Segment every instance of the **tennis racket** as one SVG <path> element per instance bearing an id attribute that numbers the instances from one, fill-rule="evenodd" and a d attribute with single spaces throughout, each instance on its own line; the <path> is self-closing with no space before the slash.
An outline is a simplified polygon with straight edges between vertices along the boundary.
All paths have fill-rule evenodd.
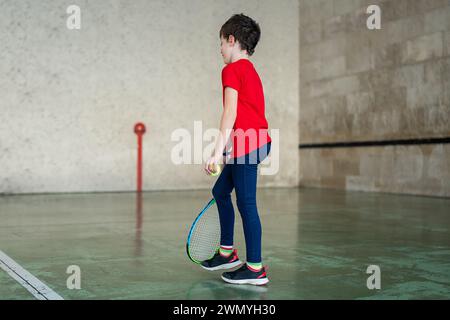
<path id="1" fill-rule="evenodd" d="M 213 257 L 220 245 L 220 223 L 218 211 L 215 199 L 213 198 L 198 215 L 191 226 L 187 239 L 186 250 L 188 256 L 193 262 L 198 264 Z"/>

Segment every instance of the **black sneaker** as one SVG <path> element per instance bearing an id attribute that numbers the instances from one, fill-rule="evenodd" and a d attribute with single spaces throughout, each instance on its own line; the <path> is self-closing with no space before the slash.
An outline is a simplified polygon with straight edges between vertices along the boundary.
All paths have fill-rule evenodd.
<path id="1" fill-rule="evenodd" d="M 245 284 L 260 285 L 264 285 L 268 283 L 269 279 L 267 278 L 266 267 L 264 267 L 259 271 L 253 271 L 248 268 L 246 263 L 240 268 L 232 272 L 226 272 L 222 274 L 222 278 L 225 282 L 233 284 Z"/>
<path id="2" fill-rule="evenodd" d="M 239 259 L 236 250 L 232 250 L 234 251 L 228 257 L 224 257 L 220 255 L 219 251 L 217 251 L 215 255 L 211 259 L 203 261 L 200 265 L 205 269 L 211 271 L 229 269 L 236 267 L 242 264 L 242 263 Z"/>

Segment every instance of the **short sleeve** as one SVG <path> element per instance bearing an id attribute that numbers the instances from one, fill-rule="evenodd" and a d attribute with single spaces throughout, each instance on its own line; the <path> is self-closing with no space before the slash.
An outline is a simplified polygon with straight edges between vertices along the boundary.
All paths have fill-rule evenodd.
<path id="1" fill-rule="evenodd" d="M 241 84 L 236 68 L 234 68 L 230 65 L 227 66 L 222 69 L 222 84 L 223 88 L 227 87 L 231 87 L 239 92 L 241 85 Z"/>

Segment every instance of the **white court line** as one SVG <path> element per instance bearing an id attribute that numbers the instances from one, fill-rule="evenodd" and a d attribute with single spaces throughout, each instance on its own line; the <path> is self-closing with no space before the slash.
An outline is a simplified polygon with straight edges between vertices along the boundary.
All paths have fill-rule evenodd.
<path id="1" fill-rule="evenodd" d="M 40 300 L 64 300 L 63 298 L 34 276 L 22 267 L 11 258 L 2 251 L 0 249 L 0 268 L 7 272 L 9 275 L 17 281 L 35 297 Z"/>

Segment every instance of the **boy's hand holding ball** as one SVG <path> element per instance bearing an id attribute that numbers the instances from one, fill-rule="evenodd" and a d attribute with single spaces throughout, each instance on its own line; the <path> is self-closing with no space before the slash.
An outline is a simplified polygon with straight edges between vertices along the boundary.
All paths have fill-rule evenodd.
<path id="1" fill-rule="evenodd" d="M 211 172 L 210 175 L 212 176 L 216 176 L 220 174 L 221 169 L 219 164 L 211 164 L 209 167 L 209 171 Z"/>
<path id="2" fill-rule="evenodd" d="M 220 174 L 221 170 L 219 163 L 222 157 L 222 154 L 221 156 L 216 158 L 215 156 L 212 156 L 206 163 L 204 168 L 207 174 L 211 176 L 217 176 Z"/>

